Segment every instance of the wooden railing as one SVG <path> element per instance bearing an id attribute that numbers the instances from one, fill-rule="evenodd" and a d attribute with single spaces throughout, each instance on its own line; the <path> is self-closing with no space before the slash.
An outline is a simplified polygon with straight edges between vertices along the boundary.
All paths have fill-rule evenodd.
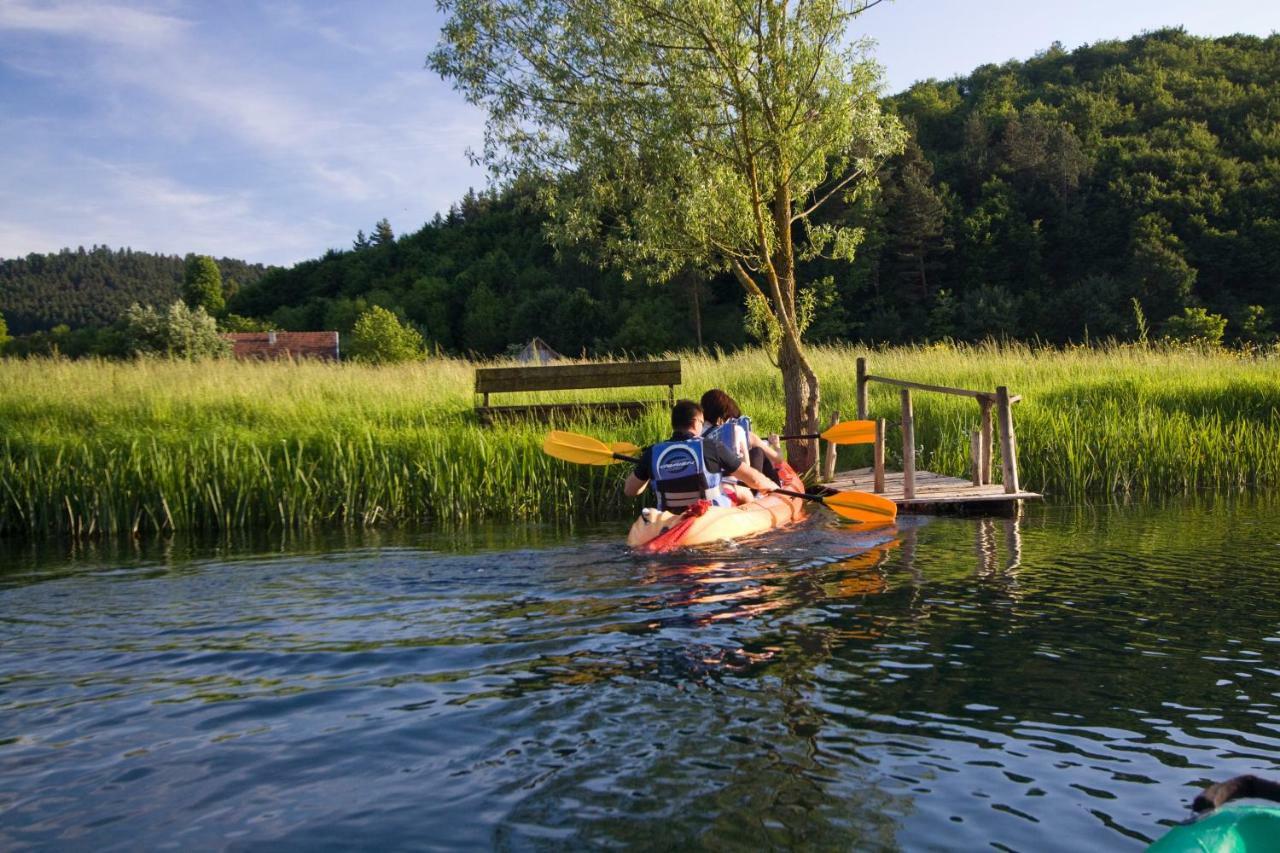
<path id="1" fill-rule="evenodd" d="M 993 409 L 997 420 L 1001 445 L 1002 483 L 1006 494 L 1019 493 L 1019 487 L 1016 446 L 1012 406 L 1021 400 L 1020 396 L 1010 395 L 1006 386 L 998 386 L 994 392 L 969 390 L 928 384 L 868 374 L 866 358 L 857 358 L 857 417 L 861 420 L 868 418 L 868 386 L 872 381 L 900 388 L 903 443 L 904 498 L 915 498 L 915 453 L 914 416 L 911 393 L 915 390 L 971 397 L 976 400 L 980 408 L 980 427 L 971 432 L 972 482 L 975 486 L 992 484 L 994 434 Z M 883 451 L 884 419 L 877 420 L 877 433 L 874 489 L 883 492 Z"/>

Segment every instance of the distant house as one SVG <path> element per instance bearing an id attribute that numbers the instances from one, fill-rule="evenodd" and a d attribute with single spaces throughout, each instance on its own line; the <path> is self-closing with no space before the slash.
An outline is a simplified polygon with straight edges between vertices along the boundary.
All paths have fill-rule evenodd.
<path id="1" fill-rule="evenodd" d="M 544 364 L 563 359 L 563 356 L 554 350 L 539 337 L 534 337 L 515 358 L 517 362 L 529 364 L 534 363 Z"/>
<path id="2" fill-rule="evenodd" d="M 232 342 L 234 356 L 238 358 L 285 359 L 312 358 L 335 361 L 339 360 L 339 333 L 335 331 L 301 332 L 272 331 L 268 332 L 251 332 L 227 333 L 222 336 Z"/>

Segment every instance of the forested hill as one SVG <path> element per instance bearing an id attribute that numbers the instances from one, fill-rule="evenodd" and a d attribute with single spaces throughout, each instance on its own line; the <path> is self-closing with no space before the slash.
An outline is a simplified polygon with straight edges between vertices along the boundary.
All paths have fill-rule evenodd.
<path id="1" fill-rule="evenodd" d="M 887 101 L 913 132 L 905 153 L 884 167 L 878 190 L 828 215 L 865 226 L 867 238 L 854 264 L 813 263 L 801 273 L 824 307 L 809 337 L 883 342 L 1004 335 L 1055 342 L 1139 335 L 1135 298 L 1152 333 L 1191 306 L 1229 318 L 1227 340 L 1266 340 L 1269 320 L 1280 312 L 1280 36 L 1206 39 L 1171 30 L 1065 51 L 1055 47 L 1027 61 L 980 67 L 965 78 L 921 83 Z M 563 351 L 654 351 L 698 342 L 731 346 L 742 341 L 741 294 L 731 280 L 683 280 L 659 289 L 555 257 L 543 242 L 526 190 L 472 197 L 419 232 L 397 240 L 388 235 L 269 276 L 230 305 L 239 313 L 271 318 L 289 328 L 348 328 L 363 304 L 377 303 L 399 312 L 447 350 L 493 353 L 538 334 Z"/>
<path id="2" fill-rule="evenodd" d="M 1028 61 L 981 67 L 964 79 L 921 83 L 891 101 L 915 131 L 915 141 L 887 172 L 875 204 L 861 213 L 871 236 L 842 299 L 849 311 L 863 314 L 859 334 L 881 340 L 926 334 L 970 338 L 999 333 L 1058 340 L 1134 335 L 1134 298 L 1153 327 L 1189 307 L 1202 307 L 1231 319 L 1228 335 L 1247 338 L 1280 310 L 1280 36 L 1203 39 L 1174 30 L 1064 52 L 1056 47 Z"/>
<path id="3" fill-rule="evenodd" d="M 65 249 L 55 254 L 31 254 L 19 259 L 0 260 L 0 310 L 11 333 L 21 334 L 49 329 L 62 324 L 75 328 L 110 325 L 132 303 L 168 305 L 178 298 L 184 267 L 184 258 L 95 245 L 92 249 Z M 225 287 L 237 288 L 257 282 L 268 269 L 264 266 L 226 258 L 217 261 Z"/>
<path id="4" fill-rule="evenodd" d="M 885 101 L 913 132 L 905 152 L 883 168 L 878 188 L 826 215 L 865 227 L 866 238 L 855 263 L 812 262 L 800 272 L 821 308 L 808 337 L 888 343 L 1001 335 L 1058 342 L 1157 334 L 1190 308 L 1227 318 L 1227 341 L 1268 341 L 1280 310 L 1280 36 L 1204 39 L 1168 30 L 1066 51 L 1054 47 L 1027 61 L 980 67 L 964 78 L 921 83 Z M 518 186 L 499 193 L 469 194 L 449 214 L 397 239 L 385 222 L 350 248 L 255 278 L 255 269 L 220 261 L 224 277 L 243 285 L 227 309 L 290 329 L 348 329 L 370 304 L 391 308 L 444 350 L 495 355 L 538 334 L 562 352 L 652 352 L 700 344 L 732 347 L 743 343 L 742 292 L 728 276 L 707 281 L 688 275 L 662 288 L 596 269 L 585 256 L 559 257 L 546 245 L 532 187 Z M 131 301 L 161 303 L 176 296 L 181 260 L 97 249 L 0 265 L 0 307 L 15 332 L 63 321 L 73 325 L 108 321 Z"/>

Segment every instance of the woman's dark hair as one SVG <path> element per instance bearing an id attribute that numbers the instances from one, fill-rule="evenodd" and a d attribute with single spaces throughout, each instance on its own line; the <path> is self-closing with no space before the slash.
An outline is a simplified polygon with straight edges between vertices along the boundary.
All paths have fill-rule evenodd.
<path id="1" fill-rule="evenodd" d="M 729 419 L 741 417 L 742 413 L 736 401 L 721 389 L 711 389 L 702 395 L 701 406 L 706 422 L 712 424 L 724 419 Z"/>

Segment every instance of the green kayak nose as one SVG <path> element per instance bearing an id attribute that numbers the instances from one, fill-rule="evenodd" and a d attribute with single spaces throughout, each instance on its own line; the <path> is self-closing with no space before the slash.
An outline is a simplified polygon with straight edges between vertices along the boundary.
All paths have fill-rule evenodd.
<path id="1" fill-rule="evenodd" d="M 1193 821 L 1173 828 L 1148 848 L 1149 853 L 1280 853 L 1280 803 L 1232 802 Z"/>

